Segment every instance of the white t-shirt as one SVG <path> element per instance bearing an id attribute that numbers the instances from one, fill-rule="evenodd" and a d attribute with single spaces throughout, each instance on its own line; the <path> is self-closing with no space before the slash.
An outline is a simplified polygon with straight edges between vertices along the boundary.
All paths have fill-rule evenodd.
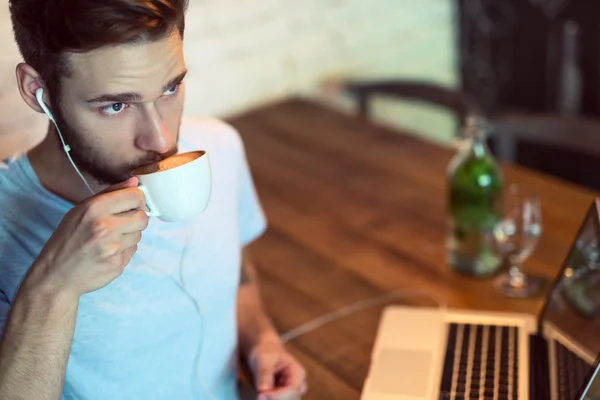
<path id="1" fill-rule="evenodd" d="M 237 399 L 237 345 L 236 300 L 240 276 L 241 248 L 259 236 L 266 229 L 266 221 L 256 194 L 240 137 L 234 129 L 225 123 L 210 119 L 183 120 L 180 132 L 180 151 L 207 150 L 210 159 L 213 181 L 210 203 L 202 215 L 192 220 L 179 223 L 164 223 L 156 219 L 151 220 L 135 255 L 120 277 L 103 289 L 82 296 L 78 312 L 75 333 L 67 368 L 63 399 L 107 400 L 196 399 L 208 398 L 201 387 L 200 380 L 215 399 Z M 48 239 L 72 205 L 52 194 L 41 186 L 26 156 L 20 156 L 0 164 L 0 333 L 4 328 L 11 303 L 24 276 Z M 192 301 L 170 277 L 180 282 L 179 269 L 181 265 L 187 289 L 203 310 L 204 318 L 199 316 Z M 197 368 L 193 364 L 201 344 L 202 348 Z"/>

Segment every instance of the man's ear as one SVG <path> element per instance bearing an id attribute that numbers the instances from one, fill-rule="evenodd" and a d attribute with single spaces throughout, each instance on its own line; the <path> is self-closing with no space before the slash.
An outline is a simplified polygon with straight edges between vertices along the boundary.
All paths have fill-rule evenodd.
<path id="1" fill-rule="evenodd" d="M 37 112 L 42 113 L 44 112 L 38 103 L 36 97 L 36 93 L 39 88 L 44 86 L 40 75 L 30 65 L 23 63 L 19 63 L 16 68 L 16 75 L 19 91 L 23 99 L 31 108 Z M 43 97 L 46 104 L 48 104 L 48 94 L 46 90 Z"/>

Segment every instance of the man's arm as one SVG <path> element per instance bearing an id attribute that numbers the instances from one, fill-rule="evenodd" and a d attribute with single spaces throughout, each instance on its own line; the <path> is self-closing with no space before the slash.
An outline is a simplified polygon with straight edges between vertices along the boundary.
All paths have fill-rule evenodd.
<path id="1" fill-rule="evenodd" d="M 25 399 L 56 400 L 60 399 L 63 387 L 64 376 L 74 331 L 78 303 L 77 299 L 70 298 L 53 293 L 45 293 L 39 288 L 30 290 L 24 283 L 15 299 L 0 345 L 0 400 Z"/>
<path id="2" fill-rule="evenodd" d="M 294 399 L 299 399 L 306 390 L 306 372 L 293 356 L 287 352 L 276 330 L 273 326 L 263 307 L 260 294 L 257 272 L 249 257 L 248 252 L 244 250 L 243 255 L 241 279 L 237 302 L 238 308 L 238 328 L 241 354 L 246 358 L 254 376 L 256 389 L 259 393 L 260 400 L 281 398 L 279 396 L 289 396 Z"/>
<path id="3" fill-rule="evenodd" d="M 273 339 L 279 340 L 278 335 L 263 307 L 259 288 L 258 275 L 246 249 L 242 252 L 242 260 L 240 284 L 237 299 L 239 344 L 242 354 L 248 354 L 251 350 L 253 346 L 259 339 L 269 337 Z"/>
<path id="4" fill-rule="evenodd" d="M 30 268 L 14 300 L 0 345 L 0 400 L 55 400 L 61 397 L 66 368 L 73 336 L 79 299 L 84 294 L 103 288 L 119 276 L 137 249 L 141 234 L 148 224 L 148 216 L 138 209 L 145 204 L 144 194 L 137 189 L 137 179 L 131 179 L 123 183 L 112 186 L 75 207 L 67 213 Z"/>

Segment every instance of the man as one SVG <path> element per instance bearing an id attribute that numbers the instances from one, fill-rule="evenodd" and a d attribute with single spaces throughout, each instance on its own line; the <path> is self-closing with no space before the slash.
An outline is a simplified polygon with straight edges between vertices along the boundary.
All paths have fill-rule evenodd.
<path id="1" fill-rule="evenodd" d="M 25 155 L 6 161 L 0 170 L 0 372 L 0 399 L 223 399 L 237 399 L 237 356 L 247 359 L 261 399 L 298 399 L 305 389 L 305 371 L 284 347 L 261 305 L 255 272 L 243 249 L 263 232 L 266 224 L 254 189 L 240 138 L 232 128 L 218 121 L 203 119 L 181 123 L 186 69 L 182 49 L 186 0 L 9 0 L 16 41 L 26 62 L 17 66 L 17 79 L 22 98 L 34 111 L 43 112 L 35 95 L 43 87 L 43 98 L 71 150 L 70 155 L 95 194 L 91 195 L 64 152 L 55 127 L 51 124 L 46 139 Z M 211 202 L 199 218 L 171 225 L 148 217 L 142 210 L 146 201 L 130 171 L 136 167 L 159 160 L 178 151 L 207 150 L 212 164 L 213 182 Z"/>

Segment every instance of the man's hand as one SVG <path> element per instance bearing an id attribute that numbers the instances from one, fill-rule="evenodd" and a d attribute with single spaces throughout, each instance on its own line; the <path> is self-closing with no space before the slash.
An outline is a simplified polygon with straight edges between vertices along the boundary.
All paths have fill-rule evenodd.
<path id="1" fill-rule="evenodd" d="M 307 388 L 306 381 L 306 373 L 304 369 L 294 357 L 286 351 L 282 342 L 275 334 L 266 334 L 265 337 L 260 339 L 252 349 L 248 356 L 248 363 L 255 379 L 255 383 L 258 394 L 258 400 L 294 400 L 301 399 L 306 392 Z"/>
<path id="2" fill-rule="evenodd" d="M 77 205 L 67 213 L 30 269 L 14 300 L 0 345 L 0 399 L 61 399 L 66 367 L 74 332 L 79 300 L 81 295 L 104 287 L 120 275 L 136 250 L 142 231 L 147 227 L 147 215 L 139 209 L 144 206 L 145 199 L 141 191 L 135 187 L 138 180 L 134 178 L 120 184 L 115 185 Z"/>
<path id="3" fill-rule="evenodd" d="M 50 293 L 63 293 L 74 299 L 78 300 L 81 295 L 102 288 L 119 276 L 135 252 L 143 230 L 147 227 L 148 217 L 141 209 L 145 203 L 144 194 L 136 188 L 137 179 L 133 178 L 124 182 L 110 187 L 104 191 L 86 200 L 67 213 L 33 265 L 25 282 L 30 286 L 47 289 Z"/>

